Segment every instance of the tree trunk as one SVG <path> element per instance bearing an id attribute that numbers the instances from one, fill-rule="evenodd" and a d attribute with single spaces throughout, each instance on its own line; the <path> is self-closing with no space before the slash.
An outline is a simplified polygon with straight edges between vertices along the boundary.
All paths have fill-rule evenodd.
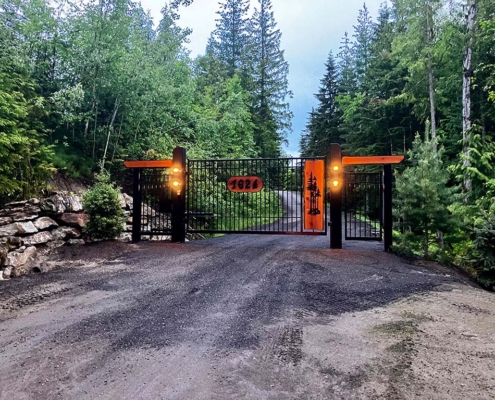
<path id="1" fill-rule="evenodd" d="M 121 113 L 121 119 L 119 127 L 119 131 L 118 131 L 116 140 L 114 146 L 111 161 L 113 163 L 115 157 L 116 151 L 121 134 L 122 129 L 123 117 L 123 113 Z"/>
<path id="2" fill-rule="evenodd" d="M 468 0 L 467 8 L 466 21 L 468 39 L 467 40 L 463 64 L 463 91 L 462 100 L 463 108 L 462 112 L 463 122 L 463 165 L 465 168 L 465 174 L 463 183 L 463 187 L 466 192 L 470 191 L 472 187 L 472 181 L 466 169 L 472 165 L 469 159 L 470 153 L 469 149 L 472 124 L 471 115 L 471 79 L 473 74 L 472 67 L 472 56 L 473 34 L 476 18 L 476 0 Z"/>
<path id="3" fill-rule="evenodd" d="M 113 130 L 113 126 L 115 121 L 116 115 L 118 111 L 119 106 L 118 101 L 118 97 L 115 102 L 114 108 L 111 120 L 108 129 L 107 138 L 103 156 L 102 159 L 101 166 L 101 170 L 103 171 L 105 166 L 106 158 L 110 139 L 112 130 Z"/>
<path id="4" fill-rule="evenodd" d="M 428 50 L 428 56 L 427 60 L 429 89 L 430 113 L 431 138 L 436 141 L 436 124 L 435 101 L 434 73 L 433 69 L 432 52 L 431 46 L 433 45 L 433 38 L 434 34 L 433 29 L 433 21 L 430 3 L 429 4 L 429 0 L 427 0 L 426 5 L 427 42 Z M 435 142 L 435 150 L 437 149 L 437 145 Z"/>

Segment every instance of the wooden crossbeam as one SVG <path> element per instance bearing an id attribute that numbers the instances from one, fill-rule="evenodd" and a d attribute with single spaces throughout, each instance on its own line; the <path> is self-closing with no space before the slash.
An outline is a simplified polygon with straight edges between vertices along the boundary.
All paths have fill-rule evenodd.
<path id="1" fill-rule="evenodd" d="M 342 165 L 365 165 L 388 164 L 398 164 L 402 162 L 405 158 L 402 154 L 402 156 L 358 156 L 352 157 L 346 156 L 342 157 Z"/>
<path id="2" fill-rule="evenodd" d="M 172 167 L 173 161 L 171 160 L 159 160 L 155 161 L 124 161 L 124 165 L 128 168 L 168 168 Z"/>

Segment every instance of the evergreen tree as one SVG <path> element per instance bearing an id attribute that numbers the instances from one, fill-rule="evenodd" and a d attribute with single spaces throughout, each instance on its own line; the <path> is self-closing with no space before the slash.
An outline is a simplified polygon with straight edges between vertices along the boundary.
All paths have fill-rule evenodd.
<path id="1" fill-rule="evenodd" d="M 413 251 L 420 251 L 427 259 L 430 255 L 430 246 L 435 245 L 440 233 L 446 233 L 453 228 L 452 216 L 448 209 L 454 198 L 453 189 L 448 187 L 449 174 L 442 166 L 441 158 L 442 148 L 437 152 L 437 146 L 433 139 L 423 142 L 418 135 L 413 144 L 412 150 L 407 154 L 411 164 L 396 180 L 396 215 L 400 218 L 402 234 L 400 247 L 404 250 Z M 443 244 L 439 243 L 436 248 L 441 248 Z"/>
<path id="2" fill-rule="evenodd" d="M 255 7 L 250 26 L 251 47 L 249 52 L 252 75 L 252 113 L 255 126 L 255 141 L 261 157 L 276 157 L 280 155 L 280 147 L 286 136 L 286 132 L 291 130 L 291 113 L 286 99 L 291 96 L 288 86 L 288 80 L 289 66 L 284 57 L 284 51 L 280 49 L 282 35 L 276 24 L 272 7 L 271 0 L 259 0 L 259 9 Z"/>
<path id="3" fill-rule="evenodd" d="M 326 155 L 331 143 L 342 143 L 340 127 L 340 122 L 341 114 L 336 101 L 339 93 L 338 84 L 338 73 L 334 57 L 331 51 L 325 66 L 326 70 L 325 74 L 321 81 L 319 92 L 315 96 L 318 101 L 318 107 L 311 112 L 304 139 L 300 142 L 302 156 L 322 156 Z"/>
<path id="4" fill-rule="evenodd" d="M 407 82 L 406 78 L 407 72 L 392 55 L 392 44 L 395 33 L 395 23 L 391 17 L 391 11 L 386 5 L 380 9 L 378 21 L 374 26 L 370 48 L 368 65 L 366 73 L 361 80 L 361 85 L 365 90 L 354 96 L 344 94 L 339 96 L 338 103 L 344 111 L 343 123 L 341 128 L 345 139 L 345 150 L 349 153 L 358 155 L 405 153 L 411 145 L 415 133 L 421 128 L 411 116 L 412 107 L 402 95 L 403 90 Z"/>
<path id="5" fill-rule="evenodd" d="M 339 80 L 339 89 L 342 94 L 352 95 L 356 93 L 357 89 L 356 81 L 355 62 L 354 54 L 352 48 L 352 43 L 349 37 L 346 31 L 341 42 L 340 51 L 337 55 L 338 59 L 338 67 L 340 79 Z"/>
<path id="6" fill-rule="evenodd" d="M 221 9 L 216 13 L 220 16 L 216 21 L 216 29 L 213 31 L 208 44 L 208 50 L 212 52 L 224 64 L 228 77 L 232 78 L 236 73 L 242 76 L 246 73 L 246 56 L 249 43 L 248 28 L 249 21 L 248 16 L 249 4 L 249 0 L 225 0 L 219 4 Z"/>
<path id="7" fill-rule="evenodd" d="M 356 79 L 359 87 L 363 88 L 363 82 L 368 71 L 371 57 L 371 49 L 374 31 L 374 23 L 365 3 L 359 12 L 357 20 L 357 25 L 354 26 L 354 32 L 353 36 L 355 39 L 352 49 L 354 62 L 355 62 L 355 69 Z"/>

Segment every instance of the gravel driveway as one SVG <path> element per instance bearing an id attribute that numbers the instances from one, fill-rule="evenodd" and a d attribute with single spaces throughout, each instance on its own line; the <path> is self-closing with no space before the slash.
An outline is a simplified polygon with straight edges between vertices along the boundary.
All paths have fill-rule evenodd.
<path id="1" fill-rule="evenodd" d="M 248 235 L 233 235 L 184 245 L 165 243 L 144 243 L 137 245 L 110 243 L 62 249 L 55 263 L 59 270 L 0 283 L 0 290 L 0 399 L 369 399 L 495 399 L 495 299 L 493 295 L 472 286 L 442 267 L 413 265 L 380 250 L 380 245 L 347 242 L 343 251 L 328 250 L 328 238 Z"/>

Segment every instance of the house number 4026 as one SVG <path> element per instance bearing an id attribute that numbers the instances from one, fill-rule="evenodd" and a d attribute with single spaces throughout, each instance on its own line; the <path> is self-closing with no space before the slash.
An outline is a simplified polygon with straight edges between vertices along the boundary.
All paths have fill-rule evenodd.
<path id="1" fill-rule="evenodd" d="M 227 187 L 231 192 L 240 193 L 253 193 L 260 192 L 263 188 L 264 184 L 261 178 L 254 176 L 234 176 L 230 177 L 227 183 Z"/>

